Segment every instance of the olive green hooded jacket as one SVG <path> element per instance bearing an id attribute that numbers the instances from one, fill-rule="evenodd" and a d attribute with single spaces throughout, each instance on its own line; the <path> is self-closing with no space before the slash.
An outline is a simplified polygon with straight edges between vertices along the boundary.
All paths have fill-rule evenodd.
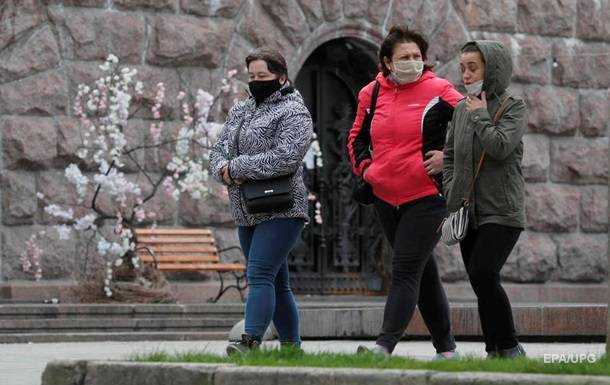
<path id="1" fill-rule="evenodd" d="M 524 178 L 522 174 L 523 138 L 527 123 L 527 109 L 524 101 L 509 94 L 507 90 L 512 73 L 512 62 L 510 53 L 501 43 L 494 41 L 473 41 L 484 56 L 485 70 L 483 89 L 486 93 L 487 109 L 482 108 L 469 112 L 466 108 L 464 99 L 457 105 L 448 129 L 446 146 L 444 153 L 443 188 L 449 212 L 457 211 L 468 192 L 470 183 L 484 148 L 487 155 L 477 180 L 472 198 L 471 223 L 474 227 L 490 223 L 521 228 L 525 228 L 524 197 Z M 492 119 L 504 98 L 509 98 L 507 107 L 496 125 L 492 124 Z"/>

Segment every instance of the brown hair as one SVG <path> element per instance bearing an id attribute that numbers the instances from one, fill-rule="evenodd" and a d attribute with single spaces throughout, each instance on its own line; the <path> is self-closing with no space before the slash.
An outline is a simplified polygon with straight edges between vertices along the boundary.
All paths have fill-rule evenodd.
<path id="1" fill-rule="evenodd" d="M 461 53 L 474 52 L 479 53 L 480 56 L 483 63 L 485 63 L 485 59 L 481 51 L 475 42 L 470 42 L 466 44 L 461 48 Z"/>
<path id="2" fill-rule="evenodd" d="M 250 53 L 245 59 L 247 68 L 250 64 L 250 63 L 257 60 L 261 60 L 265 61 L 270 72 L 276 75 L 280 76 L 285 75 L 287 78 L 288 76 L 287 64 L 285 59 L 280 52 L 274 49 L 267 47 L 261 47 Z"/>
<path id="3" fill-rule="evenodd" d="M 423 61 L 427 60 L 428 43 L 422 34 L 409 29 L 406 25 L 393 25 L 382 42 L 379 52 L 379 69 L 383 74 L 384 76 L 388 76 L 391 72 L 384 62 L 384 57 L 391 59 L 393 55 L 395 46 L 401 43 L 407 43 L 411 42 L 416 44 L 421 52 Z M 424 65 L 424 70 L 430 70 L 434 66 L 427 64 Z"/>

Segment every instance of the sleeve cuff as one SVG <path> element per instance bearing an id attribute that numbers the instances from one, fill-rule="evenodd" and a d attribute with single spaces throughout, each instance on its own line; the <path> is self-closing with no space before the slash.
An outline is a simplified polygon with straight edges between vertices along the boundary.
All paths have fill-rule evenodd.
<path id="1" fill-rule="evenodd" d="M 221 172 L 224 167 L 228 164 L 228 161 L 224 160 L 219 163 L 218 164 L 214 169 L 213 171 L 214 173 L 212 176 L 219 182 L 224 184 L 224 182 L 223 177 Z"/>
<path id="2" fill-rule="evenodd" d="M 360 175 L 362 178 L 365 172 L 368 168 L 372 162 L 370 159 L 367 159 L 363 160 L 360 166 Z"/>
<path id="3" fill-rule="evenodd" d="M 231 180 L 240 179 L 241 177 L 238 172 L 239 168 L 240 167 L 236 167 L 236 165 L 239 161 L 239 157 L 235 158 L 228 162 L 228 170 Z"/>

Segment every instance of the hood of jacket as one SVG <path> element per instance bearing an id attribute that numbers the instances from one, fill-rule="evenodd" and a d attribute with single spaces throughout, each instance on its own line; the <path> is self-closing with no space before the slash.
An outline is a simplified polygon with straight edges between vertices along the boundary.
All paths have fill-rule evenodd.
<path id="1" fill-rule="evenodd" d="M 476 40 L 468 42 L 464 45 L 473 44 L 479 49 L 483 56 L 485 63 L 485 71 L 483 89 L 489 98 L 498 97 L 504 93 L 509 86 L 513 68 L 511 53 L 503 44 L 497 41 L 483 40 Z"/>

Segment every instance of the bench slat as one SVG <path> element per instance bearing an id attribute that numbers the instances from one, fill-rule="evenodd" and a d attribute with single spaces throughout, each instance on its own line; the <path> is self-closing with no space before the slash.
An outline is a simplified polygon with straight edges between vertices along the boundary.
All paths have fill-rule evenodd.
<path id="1" fill-rule="evenodd" d="M 143 247 L 145 246 L 157 254 L 164 253 L 217 253 L 218 250 L 216 246 L 187 244 L 185 245 L 180 244 L 160 245 L 143 245 L 139 244 L 138 247 Z M 140 253 L 147 253 L 146 249 L 142 249 L 137 251 Z"/>
<path id="2" fill-rule="evenodd" d="M 182 244 L 187 243 L 192 243 L 215 244 L 214 240 L 210 238 L 200 237 L 150 237 L 138 237 L 137 240 L 139 244 L 157 244 L 178 243 Z"/>
<path id="3" fill-rule="evenodd" d="M 140 259 L 145 262 L 153 262 L 156 260 L 158 262 L 182 262 L 180 263 L 189 262 L 220 262 L 219 256 L 214 254 L 200 255 L 179 255 L 165 254 L 155 255 L 154 259 L 150 254 L 138 254 Z"/>
<path id="4" fill-rule="evenodd" d="M 159 270 L 170 271 L 183 271 L 187 270 L 200 271 L 244 271 L 246 267 L 241 264 L 229 264 L 219 263 L 197 264 L 185 264 L 163 263 L 159 263 L 158 266 Z"/>
<path id="5" fill-rule="evenodd" d="M 208 229 L 186 229 L 164 228 L 156 228 L 154 229 L 136 229 L 135 231 L 137 235 L 172 235 L 176 234 L 183 235 L 181 234 L 194 235 L 205 235 L 212 236 L 212 231 Z"/>
<path id="6" fill-rule="evenodd" d="M 221 263 L 216 244 L 212 231 L 208 229 L 187 229 L 165 228 L 158 228 L 154 229 L 136 229 L 138 248 L 148 247 L 155 255 L 154 259 L 145 249 L 138 250 L 137 254 L 144 263 L 153 263 L 156 259 L 158 269 L 165 271 L 218 271 L 222 272 L 237 271 L 245 271 L 246 266 L 239 263 Z"/>
<path id="7" fill-rule="evenodd" d="M 142 235 L 138 237 L 138 242 L 144 242 L 153 243 L 161 241 L 165 239 L 171 239 L 181 241 L 185 239 L 189 240 L 190 239 L 196 239 L 198 243 L 202 243 L 211 244 L 216 243 L 216 240 L 212 237 L 201 236 L 195 235 L 183 235 L 185 236 L 177 235 Z"/>

